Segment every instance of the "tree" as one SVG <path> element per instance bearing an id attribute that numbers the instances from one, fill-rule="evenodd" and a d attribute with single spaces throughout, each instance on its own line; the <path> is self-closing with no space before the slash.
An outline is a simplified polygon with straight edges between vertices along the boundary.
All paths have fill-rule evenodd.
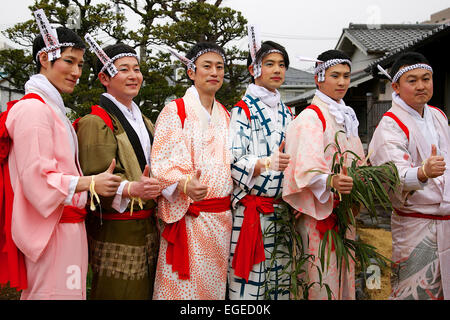
<path id="1" fill-rule="evenodd" d="M 239 50 L 236 46 L 231 45 L 232 42 L 243 38 L 246 34 L 246 20 L 241 13 L 226 7 L 219 7 L 223 1 L 214 1 L 214 4 L 209 4 L 205 0 L 196 2 L 178 1 L 170 8 L 166 8 L 166 14 L 170 21 L 155 27 L 152 31 L 154 43 L 168 46 L 181 52 L 185 52 L 193 45 L 198 42 L 203 41 L 214 42 L 221 46 L 225 49 L 227 61 L 226 60 L 225 77 L 226 81 L 217 95 L 218 100 L 222 102 L 226 106 L 230 107 L 239 100 L 242 94 L 244 82 L 249 78 L 245 63 L 247 57 L 247 53 Z M 186 80 L 186 73 L 184 77 Z"/>
<path id="2" fill-rule="evenodd" d="M 238 40 L 245 36 L 245 18 L 237 11 L 221 6 L 222 1 L 197 1 L 175 0 L 171 1 L 159 0 L 111 0 L 93 4 L 92 0 L 36 0 L 29 8 L 31 12 L 40 8 L 44 10 L 51 24 L 66 26 L 69 19 L 69 5 L 76 6 L 79 10 L 81 22 L 80 27 L 76 32 L 82 37 L 87 33 L 93 35 L 101 45 L 106 40 L 126 43 L 138 50 L 144 81 L 140 94 L 135 100 L 145 114 L 154 121 L 169 98 L 183 95 L 186 85 L 186 81 L 175 76 L 176 68 L 182 66 L 177 62 L 173 64 L 169 54 L 154 49 L 154 45 L 166 45 L 182 52 L 198 41 L 213 41 L 226 48 L 227 57 L 226 66 L 226 82 L 218 94 L 219 101 L 230 106 L 240 98 L 243 83 L 248 77 L 245 66 L 241 64 L 246 58 L 246 53 L 231 45 L 233 41 Z M 21 88 L 33 71 L 33 59 L 31 55 L 32 41 L 39 31 L 33 16 L 30 19 L 4 31 L 4 35 L 26 49 L 0 52 L 0 66 L 7 74 L 6 79 L 17 88 Z M 85 57 L 82 76 L 72 95 L 63 95 L 66 106 L 72 109 L 75 117 L 82 116 L 90 111 L 90 106 L 97 103 L 103 89 L 93 72 L 96 59 L 95 55 L 88 53 Z M 120 8 L 125 8 L 132 13 L 131 19 L 139 18 L 139 26 L 134 30 L 128 30 L 126 26 L 127 19 Z"/>
<path id="3" fill-rule="evenodd" d="M 125 37 L 124 29 L 115 27 L 121 25 L 126 21 L 124 15 L 117 15 L 110 3 L 103 3 L 92 5 L 92 0 L 64 0 L 60 1 L 52 0 L 35 0 L 34 4 L 29 7 L 31 13 L 38 9 L 43 9 L 51 24 L 66 26 L 66 22 L 69 20 L 68 11 L 69 5 L 75 5 L 79 8 L 81 25 L 77 33 L 82 37 L 87 33 L 97 34 L 100 30 L 110 36 Z M 20 50 L 15 50 L 11 60 L 19 59 L 19 63 L 13 64 L 6 64 L 9 68 L 7 72 L 7 80 L 12 84 L 18 88 L 22 89 L 24 84 L 30 75 L 34 73 L 34 66 L 33 57 L 31 57 L 32 45 L 34 39 L 39 32 L 39 30 L 32 14 L 31 19 L 26 21 L 4 31 L 4 35 L 14 42 L 25 48 L 22 54 L 18 54 Z M 85 57 L 86 62 L 83 67 L 83 73 L 72 95 L 63 95 L 65 105 L 73 110 L 76 116 L 85 114 L 89 112 L 89 107 L 97 102 L 97 98 L 102 90 L 101 86 L 91 72 L 95 63 L 94 56 L 87 54 Z M 1 66 L 8 62 L 3 58 L 10 53 L 7 51 L 0 54 L 0 60 Z M 27 63 L 25 69 L 23 62 L 26 56 Z M 117 24 L 111 24 L 111 21 L 117 21 Z M 23 55 L 23 59 L 19 58 Z"/>

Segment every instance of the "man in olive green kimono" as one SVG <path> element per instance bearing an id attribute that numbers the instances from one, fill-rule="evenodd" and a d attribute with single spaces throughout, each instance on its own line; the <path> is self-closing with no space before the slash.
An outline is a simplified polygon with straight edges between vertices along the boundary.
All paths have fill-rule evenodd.
<path id="1" fill-rule="evenodd" d="M 89 242 L 89 260 L 93 275 L 91 288 L 90 299 L 151 299 L 159 245 L 159 233 L 154 212 L 156 204 L 154 200 L 161 194 L 159 184 L 156 179 L 149 177 L 150 155 L 153 131 L 153 126 L 149 119 L 142 115 L 140 109 L 132 100 L 139 92 L 143 79 L 139 66 L 139 60 L 133 48 L 121 43 L 109 46 L 102 50 L 88 34 L 86 39 L 97 56 L 97 72 L 99 80 L 107 91 L 100 96 L 99 106 L 92 106 L 92 113 L 80 119 L 76 124 L 79 143 L 81 168 L 85 174 L 96 174 L 104 171 L 115 157 L 116 161 L 115 173 L 121 177 L 122 181 L 115 196 L 107 198 L 100 196 L 100 202 L 95 211 L 91 211 L 86 222 Z"/>

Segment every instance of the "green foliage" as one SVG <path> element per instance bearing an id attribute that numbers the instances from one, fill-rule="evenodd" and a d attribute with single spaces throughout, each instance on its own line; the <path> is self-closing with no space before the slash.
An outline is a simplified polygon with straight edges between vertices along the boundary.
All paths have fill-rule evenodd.
<path id="1" fill-rule="evenodd" d="M 266 281 L 265 285 L 266 289 L 265 295 L 265 299 L 269 300 L 274 293 L 288 290 L 294 300 L 307 300 L 310 288 L 314 286 L 325 287 L 329 299 L 331 299 L 331 291 L 328 285 L 322 283 L 321 278 L 322 273 L 320 268 L 316 266 L 320 278 L 318 282 L 309 282 L 307 276 L 307 271 L 308 265 L 312 265 L 315 259 L 314 255 L 306 253 L 304 249 L 308 247 L 308 244 L 304 245 L 302 238 L 295 227 L 297 221 L 288 204 L 282 201 L 275 207 L 274 219 L 264 232 L 264 237 L 269 238 L 274 238 L 274 245 L 270 260 L 266 264 Z M 286 277 L 290 279 L 289 283 L 283 283 L 276 281 L 276 285 L 270 280 L 277 276 L 279 280 Z M 273 271 L 276 261 L 283 262 L 284 266 L 282 270 Z"/>
<path id="2" fill-rule="evenodd" d="M 175 80 L 175 68 L 182 66 L 177 62 L 173 63 L 169 55 L 161 52 L 157 53 L 152 50 L 154 44 L 172 47 L 183 53 L 193 44 L 201 40 L 213 41 L 224 47 L 227 53 L 226 70 L 226 81 L 216 98 L 225 105 L 230 106 L 240 99 L 243 92 L 243 83 L 249 78 L 245 65 L 246 53 L 231 45 L 232 41 L 239 40 L 245 36 L 245 26 L 247 22 L 241 13 L 229 8 L 221 7 L 222 1 L 199 1 L 177 0 L 170 1 L 162 0 L 105 0 L 100 2 L 89 0 L 36 0 L 30 7 L 30 19 L 4 31 L 5 36 L 25 49 L 12 52 L 0 51 L 0 68 L 14 87 L 21 89 L 29 76 L 35 72 L 31 53 L 32 43 L 39 30 L 31 13 L 41 7 L 45 12 L 51 24 L 66 26 L 69 17 L 68 12 L 69 5 L 76 5 L 80 10 L 81 21 L 80 28 L 76 32 L 83 38 L 86 33 L 93 35 L 101 46 L 115 42 L 123 42 L 137 49 L 140 59 L 144 81 L 140 94 L 134 99 L 142 109 L 143 113 L 155 121 L 160 111 L 169 100 L 182 96 L 189 85 L 184 71 L 181 79 Z M 95 55 L 87 51 L 82 75 L 73 93 L 63 97 L 67 107 L 72 109 L 72 119 L 90 113 L 90 106 L 98 103 L 99 95 L 103 92 L 103 88 L 93 73 L 96 59 Z M 125 24 L 129 21 L 139 21 L 139 26 L 130 31 Z M 122 10 L 116 10 L 118 5 Z M 127 9 L 127 19 L 124 13 Z"/>
<path id="3" fill-rule="evenodd" d="M 340 199 L 340 203 L 332 212 L 337 215 L 338 233 L 332 229 L 325 232 L 324 236 L 320 243 L 319 256 L 321 263 L 322 270 L 326 270 L 329 265 L 331 254 L 331 244 L 334 243 L 338 269 L 340 275 L 342 272 L 342 267 L 344 262 L 348 269 L 350 260 L 360 263 L 361 269 L 365 270 L 369 264 L 371 257 L 375 259 L 379 265 L 384 267 L 390 260 L 378 253 L 374 247 L 365 243 L 347 238 L 347 232 L 350 227 L 356 227 L 356 223 L 354 217 L 354 211 L 358 211 L 363 206 L 367 209 L 369 214 L 372 219 L 377 219 L 376 207 L 381 207 L 385 210 L 392 211 L 392 206 L 388 194 L 389 192 L 397 190 L 400 182 L 396 166 L 391 162 L 378 166 L 357 166 L 357 162 L 363 160 L 350 150 L 342 151 L 339 145 L 337 138 L 338 134 L 346 134 L 342 131 L 338 131 L 335 136 L 335 142 L 328 145 L 326 149 L 331 146 L 335 147 L 337 151 L 333 154 L 332 173 L 337 174 L 343 172 L 344 160 L 348 153 L 354 155 L 351 166 L 347 168 L 347 174 L 353 178 L 353 188 L 350 194 L 339 195 Z M 333 192 L 338 193 L 333 188 Z"/>
<path id="4" fill-rule="evenodd" d="M 34 64 L 31 55 L 25 55 L 23 50 L 15 49 L 10 49 L 8 50 L 0 50 L 0 80 L 5 80 L 9 82 L 13 88 L 18 88 L 23 89 L 25 84 L 28 79 L 28 75 L 34 71 Z"/>

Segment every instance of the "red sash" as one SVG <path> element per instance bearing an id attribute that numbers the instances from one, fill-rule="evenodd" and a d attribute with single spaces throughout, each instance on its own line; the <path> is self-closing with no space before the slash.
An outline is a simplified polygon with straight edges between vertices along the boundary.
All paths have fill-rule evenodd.
<path id="1" fill-rule="evenodd" d="M 95 216 L 105 220 L 141 220 L 146 219 L 150 217 L 155 213 L 155 210 L 156 209 L 152 208 L 148 210 L 144 210 L 134 211 L 133 212 L 132 216 L 129 211 L 128 211 L 121 213 L 104 213 L 100 214 L 99 212 L 95 211 L 92 212 Z"/>
<path id="2" fill-rule="evenodd" d="M 83 222 L 85 219 L 87 212 L 85 208 L 81 209 L 73 206 L 64 206 L 63 213 L 60 219 L 59 223 L 76 223 Z"/>
<path id="3" fill-rule="evenodd" d="M 280 201 L 273 198 L 251 195 L 247 195 L 239 201 L 245 208 L 244 213 L 244 217 L 237 244 L 235 250 L 232 263 L 232 267 L 236 275 L 244 279 L 245 279 L 248 284 L 248 277 L 253 265 L 260 263 L 265 260 L 264 246 L 259 214 L 270 214 L 274 212 L 274 205 Z"/>
<path id="4" fill-rule="evenodd" d="M 424 214 L 415 212 L 409 213 L 402 212 L 396 209 L 394 209 L 395 213 L 396 213 L 400 216 L 410 217 L 419 218 L 429 219 L 434 220 L 450 220 L 450 215 L 443 215 L 445 216 L 438 215 Z"/>
<path id="5" fill-rule="evenodd" d="M 101 118 L 105 123 L 111 130 L 112 131 L 114 131 L 114 127 L 111 119 L 109 115 L 104 109 L 97 105 L 95 105 L 91 107 L 91 113 L 89 114 L 95 115 Z M 72 124 L 76 132 L 78 129 L 78 122 L 82 119 L 80 118 L 77 118 Z"/>
<path id="6" fill-rule="evenodd" d="M 322 220 L 317 220 L 316 224 L 316 228 L 319 232 L 320 239 L 322 240 L 324 236 L 327 231 L 333 229 L 337 234 L 338 230 L 338 225 L 337 216 L 335 212 L 332 212 L 328 217 Z M 338 207 L 340 202 L 338 196 L 335 194 L 333 194 L 333 210 Z M 333 239 L 331 243 L 332 243 L 331 250 L 334 251 L 335 249 L 335 245 Z"/>
<path id="7" fill-rule="evenodd" d="M 178 272 L 179 279 L 186 280 L 190 278 L 188 244 L 186 228 L 185 215 L 179 221 L 166 225 L 162 234 L 162 237 L 166 239 L 168 243 L 166 254 L 166 263 L 172 265 L 172 272 Z M 228 197 L 218 198 L 214 198 L 195 202 L 190 205 L 186 214 L 197 218 L 200 212 L 220 213 L 231 209 L 231 199 L 229 195 Z"/>
<path id="8" fill-rule="evenodd" d="M 318 106 L 314 105 L 309 105 L 311 106 L 306 107 L 306 109 L 310 109 L 316 112 L 319 118 L 322 123 L 323 127 L 323 132 L 325 132 L 326 128 L 326 121 L 322 112 Z"/>
<path id="9" fill-rule="evenodd" d="M 181 122 L 182 128 L 184 128 L 184 124 L 186 117 L 185 104 L 183 98 L 179 98 L 172 101 L 175 101 L 177 108 L 177 112 Z M 216 100 L 216 101 L 225 111 L 229 119 L 230 115 L 230 114 L 226 107 L 224 106 Z"/>

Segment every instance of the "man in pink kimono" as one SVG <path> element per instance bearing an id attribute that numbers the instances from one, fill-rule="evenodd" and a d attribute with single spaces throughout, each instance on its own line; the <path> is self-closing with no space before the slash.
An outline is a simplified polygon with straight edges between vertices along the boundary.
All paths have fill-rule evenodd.
<path id="1" fill-rule="evenodd" d="M 37 67 L 38 74 L 31 76 L 25 87 L 26 96 L 9 109 L 4 125 L 10 140 L 10 149 L 8 159 L 10 182 L 14 195 L 12 209 L 6 220 L 10 219 L 10 223 L 5 223 L 6 244 L 0 242 L 2 249 L 0 264 L 0 275 L 17 272 L 10 268 L 12 246 L 21 251 L 17 254 L 25 263 L 26 271 L 22 268 L 19 273 L 27 272 L 20 278 L 25 280 L 16 288 L 23 289 L 20 299 L 86 299 L 86 280 L 88 257 L 87 240 L 84 222 L 87 190 L 95 191 L 102 195 L 114 194 L 120 182 L 120 178 L 111 174 L 115 164 L 114 159 L 107 171 L 96 176 L 83 177 L 78 161 L 77 137 L 67 116 L 61 93 L 72 93 L 81 73 L 85 45 L 79 36 L 69 29 L 61 27 L 52 31 L 41 9 L 35 13 L 42 34 L 35 39 L 33 46 L 33 54 Z"/>
<path id="2" fill-rule="evenodd" d="M 170 102 L 161 112 L 157 120 L 151 158 L 153 177 L 157 179 L 164 190 L 158 202 L 158 215 L 164 223 L 157 267 L 153 298 L 166 300 L 181 299 L 187 300 L 198 299 L 225 299 L 228 261 L 232 221 L 230 195 L 233 188 L 230 168 L 229 125 L 229 113 L 214 97 L 223 84 L 225 59 L 223 49 L 212 43 L 199 43 L 194 46 L 185 57 L 176 54 L 187 66 L 187 73 L 193 84 L 186 92 L 183 98 Z"/>
<path id="3" fill-rule="evenodd" d="M 450 170 L 445 165 L 450 162 L 450 137 L 447 117 L 441 110 L 427 104 L 433 94 L 432 69 L 423 54 L 408 52 L 403 54 L 395 61 L 389 74 L 385 73 L 392 80 L 392 107 L 384 115 L 375 131 L 369 146 L 369 152 L 373 151 L 370 158 L 371 164 L 378 165 L 392 160 L 397 167 L 401 181 L 401 188 L 396 194 L 390 194 L 394 209 L 391 219 L 393 247 L 392 256 L 391 299 L 450 299 Z"/>
<path id="4" fill-rule="evenodd" d="M 358 121 L 352 108 L 346 105 L 342 99 L 345 95 L 350 83 L 351 62 L 347 55 L 337 50 L 330 50 L 319 55 L 315 71 L 315 78 L 317 89 L 311 105 L 301 112 L 297 118 L 292 121 L 287 130 L 286 143 L 286 153 L 291 154 L 291 161 L 285 172 L 283 183 L 283 199 L 297 211 L 298 220 L 297 229 L 302 237 L 305 252 L 315 256 L 315 261 L 307 265 L 307 274 L 304 280 L 310 283 L 319 282 L 320 276 L 317 268 L 321 268 L 318 254 L 320 241 L 327 230 L 334 227 L 336 215 L 333 210 L 335 203 L 331 187 L 342 194 L 347 194 L 351 192 L 353 185 L 352 177 L 345 176 L 345 172 L 334 175 L 330 179 L 333 154 L 337 151 L 334 146 L 329 147 L 324 151 L 327 145 L 334 142 L 336 132 L 341 130 L 346 132 L 338 135 L 337 139 L 342 151 L 351 150 L 363 159 L 364 154 L 362 145 L 358 135 Z M 350 260 L 348 267 L 344 264 L 338 270 L 335 251 L 331 249 L 330 265 L 322 271 L 322 282 L 327 284 L 331 290 L 333 299 L 355 299 L 354 261 Z M 309 290 L 308 299 L 328 299 L 326 288 L 315 284 Z M 354 228 L 349 228 L 346 238 L 354 239 Z M 353 156 L 349 153 L 344 165 L 350 166 Z"/>

